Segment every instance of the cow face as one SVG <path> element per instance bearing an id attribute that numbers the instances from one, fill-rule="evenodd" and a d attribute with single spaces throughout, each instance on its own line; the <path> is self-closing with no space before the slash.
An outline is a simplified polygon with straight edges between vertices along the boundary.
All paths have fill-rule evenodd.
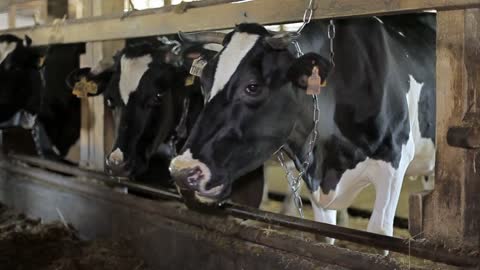
<path id="1" fill-rule="evenodd" d="M 146 172 L 151 157 L 160 152 L 161 145 L 172 135 L 181 117 L 185 97 L 192 94 L 192 87 L 185 86 L 188 73 L 183 67 L 179 56 L 172 55 L 170 50 L 148 42 L 142 42 L 129 45 L 114 57 L 114 63 L 103 62 L 91 69 L 82 69 L 72 73 L 69 79 L 71 86 L 83 78 L 95 83 L 97 94 L 103 94 L 106 104 L 112 111 L 115 123 L 115 141 L 111 152 L 106 159 L 106 171 L 113 175 L 127 177 L 134 177 Z M 197 88 L 200 95 L 200 87 Z"/>
<path id="2" fill-rule="evenodd" d="M 6 121 L 18 110 L 27 106 L 27 102 L 32 94 L 33 87 L 29 83 L 40 77 L 37 69 L 37 64 L 40 57 L 30 46 L 31 41 L 28 37 L 24 40 L 18 38 L 12 35 L 0 35 L 0 121 Z"/>
<path id="3" fill-rule="evenodd" d="M 306 88 L 306 78 L 311 75 L 314 65 L 320 69 L 322 78 L 325 78 L 329 68 L 327 61 L 315 54 L 308 54 L 297 60 L 287 49 L 290 40 L 284 36 L 271 36 L 262 26 L 255 24 L 242 24 L 224 38 L 225 47 L 204 68 L 201 80 L 204 91 L 208 93 L 207 102 L 184 147 L 181 155 L 171 161 L 170 170 L 183 196 L 188 200 L 193 195 L 195 200 L 205 203 L 215 203 L 228 197 L 231 191 L 232 181 L 260 166 L 277 150 L 284 144 L 294 128 L 297 115 L 304 109 L 297 105 L 302 100 L 308 97 L 304 90 L 296 88 Z"/>

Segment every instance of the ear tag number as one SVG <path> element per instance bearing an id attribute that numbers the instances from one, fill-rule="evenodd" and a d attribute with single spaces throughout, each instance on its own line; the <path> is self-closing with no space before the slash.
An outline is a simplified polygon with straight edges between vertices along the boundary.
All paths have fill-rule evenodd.
<path id="1" fill-rule="evenodd" d="M 310 77 L 308 78 L 307 83 L 307 92 L 306 90 L 307 95 L 313 95 L 320 94 L 322 85 L 321 78 L 319 74 L 319 70 L 317 66 L 314 66 L 312 70 L 312 73 Z"/>
<path id="2" fill-rule="evenodd" d="M 207 63 L 208 62 L 201 57 L 200 57 L 194 60 L 193 61 L 190 71 L 190 74 L 194 76 L 199 77 L 201 76 L 203 69 L 206 65 Z"/>
<path id="3" fill-rule="evenodd" d="M 76 83 L 72 92 L 72 94 L 79 98 L 87 98 L 89 93 L 90 94 L 97 94 L 98 89 L 97 84 L 91 81 L 87 81 L 86 77 L 82 77 L 80 81 Z"/>
<path id="4" fill-rule="evenodd" d="M 187 87 L 193 85 L 195 80 L 195 76 L 193 75 L 189 75 L 185 80 L 185 86 Z"/>

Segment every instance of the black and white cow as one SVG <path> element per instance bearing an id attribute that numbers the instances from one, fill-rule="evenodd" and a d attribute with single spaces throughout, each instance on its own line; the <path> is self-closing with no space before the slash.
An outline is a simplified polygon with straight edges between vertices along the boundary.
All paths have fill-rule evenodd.
<path id="1" fill-rule="evenodd" d="M 256 24 L 240 24 L 224 38 L 224 48 L 204 68 L 201 79 L 204 91 L 208 93 L 208 101 L 181 152 L 170 164 L 171 172 L 184 198 L 191 203 L 216 204 L 229 196 L 233 182 L 242 175 L 263 163 L 282 147 L 294 161 L 299 169 L 307 157 L 308 144 L 313 132 L 313 98 L 305 91 L 314 70 L 324 81 L 328 76 L 327 83 L 318 96 L 319 111 L 318 136 L 315 142 L 310 166 L 304 179 L 310 191 L 315 220 L 335 224 L 336 210 L 347 208 L 364 187 L 373 184 L 376 190 L 374 209 L 368 225 L 368 231 L 389 235 L 393 234 L 393 222 L 404 175 L 432 175 L 434 170 L 435 76 L 435 14 L 415 14 L 415 15 L 335 20 L 336 36 L 334 42 L 335 68 L 329 62 L 330 43 L 327 37 L 328 22 L 316 21 L 307 25 L 298 41 L 305 55 L 297 59 L 289 35 L 272 35 L 263 26 Z"/>
<path id="2" fill-rule="evenodd" d="M 174 157 L 173 149 L 180 149 L 204 105 L 204 98 L 201 91 L 199 79 L 189 74 L 189 70 L 193 60 L 202 57 L 206 59 L 210 58 L 222 47 L 215 44 L 185 43 L 181 44 L 172 40 L 160 41 L 155 38 L 150 38 L 129 41 L 125 48 L 118 52 L 112 61 L 100 61 L 98 65 L 92 68 L 79 69 L 71 74 L 68 85 L 73 86 L 83 78 L 96 85 L 97 91 L 96 95 L 103 94 L 106 103 L 114 115 L 115 139 L 111 152 L 106 159 L 106 169 L 111 175 L 130 178 L 164 186 L 173 186 L 168 168 L 170 161 Z M 244 202 L 249 204 L 258 205 L 262 190 L 254 194 L 239 196 L 237 202 Z M 241 186 L 247 193 L 250 186 L 255 187 L 262 184 L 263 178 L 258 172 L 254 172 L 256 181 Z"/>
<path id="3" fill-rule="evenodd" d="M 70 72 L 79 67 L 79 56 L 84 50 L 84 44 L 62 45 L 53 45 L 48 47 L 38 48 L 31 47 L 31 41 L 27 36 L 24 41 L 14 35 L 0 35 L 0 122 L 5 123 L 2 127 L 8 127 L 11 119 L 16 117 L 17 113 L 24 113 L 31 116 L 31 120 L 35 119 L 32 128 L 36 129 L 36 133 L 39 137 L 38 143 L 48 144 L 36 146 L 38 150 L 42 149 L 44 156 L 55 157 L 64 157 L 72 146 L 78 141 L 80 128 L 80 104 L 78 100 L 70 95 L 64 82 Z"/>
<path id="4" fill-rule="evenodd" d="M 177 43 L 171 45 L 165 44 L 154 38 L 129 41 L 124 49 L 118 52 L 112 61 L 101 60 L 95 67 L 77 70 L 70 75 L 69 85 L 72 86 L 83 78 L 96 84 L 97 92 L 91 96 L 103 94 L 106 104 L 113 111 L 115 139 L 112 152 L 106 157 L 106 170 L 113 175 L 141 179 L 151 178 L 169 178 L 168 165 L 173 155 L 168 144 L 170 138 L 177 137 L 176 147 L 183 144 L 186 134 L 193 125 L 194 121 L 203 107 L 204 100 L 201 91 L 198 79 L 189 74 L 188 68 L 194 58 L 203 57 L 217 53 L 205 49 L 201 46 L 182 47 L 181 51 L 176 54 L 172 51 L 174 45 L 181 45 Z"/>

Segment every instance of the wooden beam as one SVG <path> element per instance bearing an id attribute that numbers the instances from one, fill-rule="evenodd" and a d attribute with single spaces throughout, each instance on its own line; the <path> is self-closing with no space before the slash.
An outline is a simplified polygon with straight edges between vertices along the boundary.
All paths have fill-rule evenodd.
<path id="1" fill-rule="evenodd" d="M 305 7 L 304 1 L 292 0 L 256 0 L 247 2 L 231 3 L 235 0 L 207 0 L 188 3 L 186 12 L 179 12 L 173 5 L 157 9 L 133 12 L 126 17 L 122 14 L 79 20 L 69 20 L 62 26 L 61 37 L 52 41 L 51 35 L 58 26 L 49 25 L 5 31 L 0 31 L 0 34 L 9 33 L 22 36 L 26 34 L 30 35 L 37 45 L 53 43 L 71 43 L 110 40 L 175 33 L 181 30 L 185 32 L 193 31 L 223 29 L 230 28 L 240 22 L 256 22 L 264 24 L 284 23 L 302 20 Z M 313 18 L 320 19 L 340 17 L 378 15 L 400 13 L 409 13 L 418 11 L 435 9 L 440 10 L 448 10 L 469 7 L 480 7 L 480 0 L 350 0 L 341 1 L 316 1 L 317 7 Z M 216 20 L 211 19 L 213 13 Z"/>
<path id="2" fill-rule="evenodd" d="M 435 190 L 425 198 L 423 221 L 425 237 L 430 241 L 453 247 L 457 246 L 478 249 L 479 241 L 480 224 L 478 218 L 480 214 L 480 176 L 478 172 L 480 168 L 480 151 L 476 149 L 467 149 L 449 146 L 447 139 L 447 133 L 450 127 L 471 125 L 473 121 L 479 121 L 480 117 L 480 70 L 478 60 L 480 53 L 480 9 L 464 9 L 466 10 L 447 11 L 437 12 L 437 88 L 436 92 L 437 112 L 436 140 L 437 152 L 435 182 Z"/>

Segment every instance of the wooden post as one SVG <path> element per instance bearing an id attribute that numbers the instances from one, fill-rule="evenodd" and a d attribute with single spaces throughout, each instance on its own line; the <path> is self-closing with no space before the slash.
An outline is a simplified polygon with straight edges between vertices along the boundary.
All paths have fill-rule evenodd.
<path id="1" fill-rule="evenodd" d="M 477 148 L 452 146 L 448 144 L 447 133 L 462 128 L 469 130 L 478 129 L 480 122 L 480 9 L 466 9 L 453 11 L 438 11 L 437 16 L 437 101 L 437 117 L 436 140 L 437 150 L 435 188 L 433 192 L 425 196 L 423 202 L 423 228 L 425 237 L 430 241 L 446 245 L 450 247 L 462 247 L 478 249 L 480 229 L 479 223 L 480 209 L 480 152 Z"/>
<path id="2" fill-rule="evenodd" d="M 104 169 L 105 152 L 111 147 L 112 137 L 105 134 L 112 134 L 105 131 L 111 127 L 108 115 L 105 109 L 103 96 L 95 97 L 82 100 L 82 125 L 80 137 L 80 165 L 91 169 L 100 170 Z M 86 49 L 86 54 L 82 60 L 82 66 L 93 66 L 99 61 L 104 58 L 113 56 L 115 52 L 123 47 L 124 41 L 107 41 L 105 42 L 92 42 L 87 44 Z M 111 0 L 105 0 L 101 1 L 93 0 L 83 0 L 82 17 L 106 15 L 113 13 L 123 12 L 124 5 L 123 1 Z"/>
<path id="3" fill-rule="evenodd" d="M 17 5 L 13 4 L 9 7 L 8 16 L 8 27 L 11 28 L 15 28 L 16 24 L 16 6 Z"/>

